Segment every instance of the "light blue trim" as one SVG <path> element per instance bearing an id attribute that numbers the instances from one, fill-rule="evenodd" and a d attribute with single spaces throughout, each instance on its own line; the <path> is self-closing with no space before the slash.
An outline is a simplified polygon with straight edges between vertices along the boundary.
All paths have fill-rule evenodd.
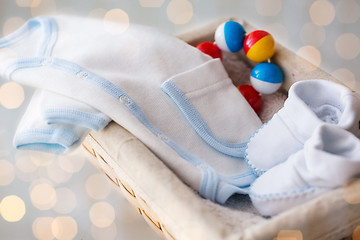
<path id="1" fill-rule="evenodd" d="M 288 198 L 298 197 L 305 194 L 308 194 L 318 189 L 312 186 L 307 186 L 302 188 L 294 189 L 287 191 L 275 193 L 263 194 L 258 194 L 253 192 L 252 190 L 252 186 L 251 186 L 248 194 L 253 198 L 259 199 L 260 200 L 264 200 L 268 201 L 269 200 L 280 200 Z"/>
<path id="2" fill-rule="evenodd" d="M 245 150 L 245 154 L 244 158 L 246 163 L 248 167 L 256 176 L 260 176 L 264 173 L 267 171 L 264 169 L 260 169 L 255 166 L 251 161 L 247 152 L 248 146 L 247 144 Z M 258 133 L 260 131 L 268 124 L 269 124 L 271 120 L 266 123 L 265 123 L 256 130 L 249 139 L 248 141 L 248 145 L 251 141 L 251 139 L 255 137 Z"/>
<path id="3" fill-rule="evenodd" d="M 45 120 L 46 120 L 48 124 L 59 123 L 67 123 L 84 127 L 89 128 L 93 130 L 98 131 L 102 129 L 107 126 L 109 122 L 98 114 L 94 114 L 80 111 L 73 109 L 47 109 L 47 110 L 43 112 L 43 116 Z"/>
<path id="4" fill-rule="evenodd" d="M 20 41 L 32 33 L 35 29 L 40 28 L 44 31 L 43 36 L 42 42 L 37 52 L 37 56 L 50 56 L 53 48 L 55 44 L 57 37 L 57 25 L 54 19 L 50 17 L 46 17 L 38 17 L 31 19 L 24 24 L 20 29 L 13 33 L 5 37 L 0 39 L 0 48 L 8 47 L 8 46 Z"/>
<path id="5" fill-rule="evenodd" d="M 19 29 L 13 33 L 7 36 L 0 39 L 0 48 L 8 47 L 8 46 L 17 42 L 23 39 L 32 32 L 32 31 L 40 26 L 40 21 L 39 23 L 38 18 L 33 18 L 27 22 Z"/>
<path id="6" fill-rule="evenodd" d="M 14 136 L 13 144 L 16 149 L 21 149 L 42 151 L 57 154 L 62 154 L 68 151 L 69 149 L 74 148 L 80 143 L 80 139 L 73 132 L 66 129 L 61 128 L 51 129 L 41 129 L 32 129 L 28 130 L 18 133 Z"/>
<path id="7" fill-rule="evenodd" d="M 51 56 L 53 48 L 56 42 L 57 38 L 57 34 L 58 28 L 56 23 L 54 19 L 53 18 L 45 17 L 38 17 L 40 18 L 43 25 L 44 37 L 37 54 L 37 56 L 42 57 L 47 57 Z"/>
<path id="8" fill-rule="evenodd" d="M 216 150 L 222 153 L 232 157 L 240 158 L 244 158 L 245 154 L 244 150 L 246 149 L 247 142 L 237 143 L 229 143 L 221 140 L 216 137 L 211 131 L 194 106 L 191 102 L 186 96 L 171 80 L 168 80 L 163 83 L 161 87 L 164 92 L 171 98 L 187 120 L 195 131 L 200 136 L 202 140 Z"/>

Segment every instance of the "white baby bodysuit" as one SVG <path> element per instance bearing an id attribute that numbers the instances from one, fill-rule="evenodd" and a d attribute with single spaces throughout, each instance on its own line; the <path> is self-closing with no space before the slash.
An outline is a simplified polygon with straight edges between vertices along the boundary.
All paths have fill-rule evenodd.
<path id="1" fill-rule="evenodd" d="M 116 34 L 107 31 L 102 20 L 91 19 L 68 16 L 56 16 L 54 17 L 39 17 L 29 20 L 21 29 L 0 41 L 0 48 L 9 48 L 15 54 L 11 54 L 0 65 L 0 70 L 8 79 L 27 85 L 52 91 L 72 98 L 87 104 L 97 109 L 131 132 L 143 142 L 181 178 L 206 198 L 223 203 L 234 193 L 247 193 L 249 185 L 255 178 L 243 159 L 246 142 L 250 136 L 262 123 L 247 102 L 232 83 L 219 59 L 214 60 L 197 49 L 176 38 L 160 32 L 153 28 L 130 24 L 124 33 Z M 114 23 L 106 23 L 114 28 L 123 27 Z"/>

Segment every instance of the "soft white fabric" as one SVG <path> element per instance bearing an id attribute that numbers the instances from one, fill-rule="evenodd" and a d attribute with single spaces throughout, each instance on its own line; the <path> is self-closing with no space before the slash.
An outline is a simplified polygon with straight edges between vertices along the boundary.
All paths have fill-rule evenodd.
<path id="1" fill-rule="evenodd" d="M 325 123 L 333 124 L 341 128 L 345 129 L 358 136 L 359 136 L 360 104 L 360 100 L 347 88 L 342 85 L 325 80 L 305 80 L 293 84 L 289 90 L 289 95 L 282 109 L 277 113 L 273 117 L 269 122 L 264 125 L 251 137 L 246 149 L 247 157 L 247 163 L 259 176 L 272 167 L 286 160 L 292 154 L 303 148 L 303 144 L 312 134 L 317 127 Z"/>
<path id="2" fill-rule="evenodd" d="M 334 125 L 324 124 L 316 129 L 310 139 L 306 141 L 303 149 L 293 154 L 284 162 L 270 169 L 254 181 L 251 187 L 250 196 L 254 205 L 262 215 L 271 216 L 278 214 L 290 208 L 306 202 L 322 194 L 345 184 L 352 178 L 360 174 L 360 140 L 351 133 Z"/>
<path id="3" fill-rule="evenodd" d="M 39 100 L 41 107 L 41 114 L 46 123 L 51 124 L 55 123 L 60 124 L 62 123 L 75 125 L 81 127 L 88 128 L 97 131 L 103 129 L 111 120 L 108 116 L 84 103 L 80 102 L 56 93 L 43 90 L 38 93 Z"/>
<path id="4" fill-rule="evenodd" d="M 1 68 L 5 76 L 20 83 L 62 94 L 87 104 L 100 111 L 130 131 L 144 143 L 187 183 L 206 197 L 214 201 L 223 202 L 235 192 L 247 192 L 246 187 L 256 178 L 251 173 L 243 159 L 244 143 L 262 123 L 230 80 L 220 60 L 213 60 L 208 56 L 174 37 L 166 35 L 151 28 L 130 24 L 124 33 L 116 34 L 107 31 L 109 26 L 116 29 L 124 27 L 109 22 L 104 29 L 104 21 L 66 16 L 57 16 L 53 18 L 39 17 L 31 20 L 21 29 L 14 34 L 0 41 L 0 47 L 14 48 L 17 57 L 10 56 Z M 207 104 L 202 104 L 198 95 L 207 100 Z M 188 92 L 187 87 L 196 85 L 198 87 Z M 195 122 L 201 118 L 200 126 Z"/>
<path id="5" fill-rule="evenodd" d="M 23 150 L 33 150 L 49 152 L 57 154 L 62 154 L 70 151 L 76 148 L 86 136 L 89 133 L 90 129 L 83 127 L 71 124 L 60 123 L 48 124 L 43 117 L 44 105 L 44 101 L 50 100 L 52 99 L 44 99 L 43 96 L 42 91 L 38 90 L 34 94 L 30 101 L 26 111 L 21 120 L 15 133 L 13 141 L 15 148 Z"/>

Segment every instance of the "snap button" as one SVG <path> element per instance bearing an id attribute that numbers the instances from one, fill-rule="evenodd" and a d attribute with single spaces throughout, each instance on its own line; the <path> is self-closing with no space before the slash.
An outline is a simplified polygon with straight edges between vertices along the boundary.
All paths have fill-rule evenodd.
<path id="1" fill-rule="evenodd" d="M 202 170 L 207 170 L 208 169 L 208 165 L 204 163 L 200 163 L 202 164 L 197 165 L 197 169 L 198 168 Z"/>
<path id="2" fill-rule="evenodd" d="M 80 71 L 77 73 L 77 77 L 80 78 L 87 78 L 88 77 L 88 73 L 84 71 Z"/>
<path id="3" fill-rule="evenodd" d="M 42 61 L 41 65 L 42 63 L 42 66 L 47 66 L 51 65 L 53 61 L 52 58 L 46 58 Z"/>
<path id="4" fill-rule="evenodd" d="M 168 139 L 168 138 L 160 133 L 158 133 L 157 136 L 163 141 L 169 140 Z"/>
<path id="5" fill-rule="evenodd" d="M 130 104 L 131 103 L 130 99 L 126 96 L 122 96 L 119 98 L 122 103 L 125 104 Z"/>

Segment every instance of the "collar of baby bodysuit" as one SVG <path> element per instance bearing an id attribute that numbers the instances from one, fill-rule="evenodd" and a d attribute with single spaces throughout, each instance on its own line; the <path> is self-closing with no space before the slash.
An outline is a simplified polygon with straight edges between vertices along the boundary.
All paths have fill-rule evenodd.
<path id="1" fill-rule="evenodd" d="M 29 58 L 18 58 L 14 57 L 6 59 L 1 62 L 0 73 L 5 76 L 9 78 L 12 72 L 16 71 L 18 69 L 23 67 L 23 65 L 32 65 L 36 66 L 40 63 L 42 64 L 48 61 L 57 38 L 57 25 L 54 19 L 50 17 L 40 16 L 29 20 L 20 28 L 16 31 L 0 40 L 0 48 L 6 48 L 22 40 L 28 36 L 36 30 L 40 31 L 41 35 L 41 42 L 38 49 L 37 49 L 35 57 Z"/>

